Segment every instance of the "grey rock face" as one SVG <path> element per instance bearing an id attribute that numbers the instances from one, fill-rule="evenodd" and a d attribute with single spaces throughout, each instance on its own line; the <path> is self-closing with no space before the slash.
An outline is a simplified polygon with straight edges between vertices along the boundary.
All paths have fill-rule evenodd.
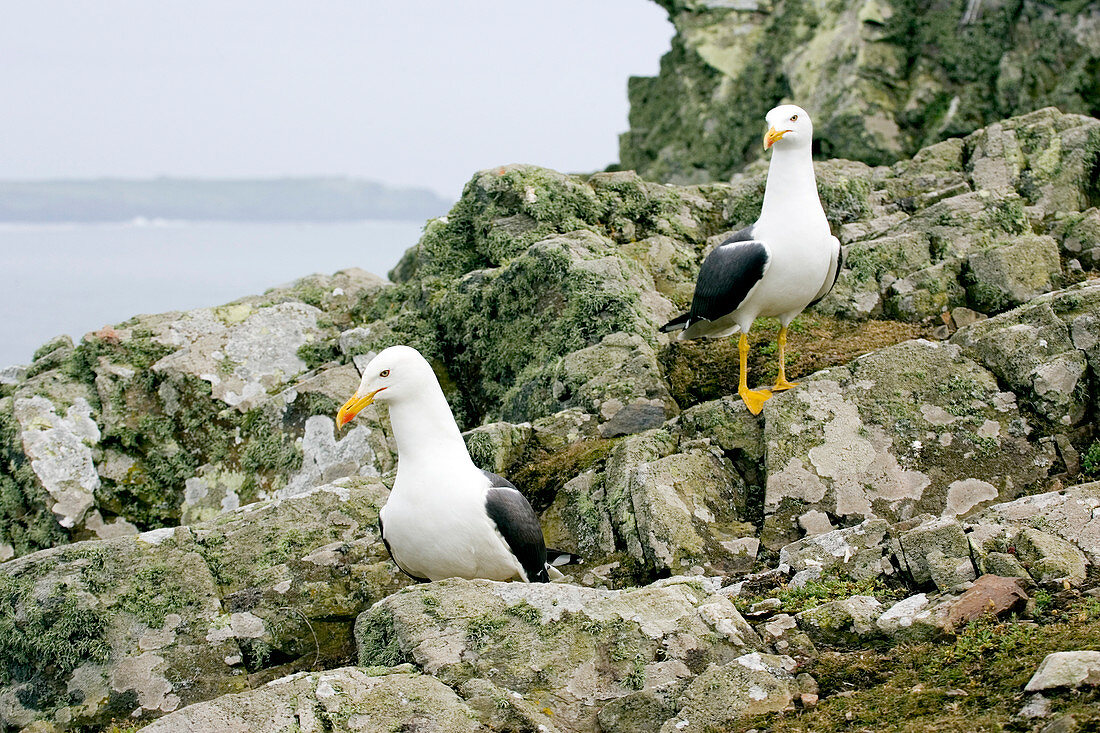
<path id="1" fill-rule="evenodd" d="M 846 599 L 832 601 L 796 614 L 799 625 L 816 643 L 837 644 L 854 643 L 878 634 L 876 622 L 883 612 L 882 605 L 877 599 L 869 596 L 853 596 Z"/>
<path id="2" fill-rule="evenodd" d="M 960 330 L 953 338 L 953 342 L 959 344 L 967 355 L 987 366 L 1024 401 L 1056 425 L 1070 427 L 1079 424 L 1085 418 L 1090 402 L 1088 383 L 1090 372 L 1095 374 L 1098 357 L 1096 315 L 1100 306 L 1100 283 L 1086 283 L 1038 298 L 1020 308 Z"/>
<path id="3" fill-rule="evenodd" d="M 876 352 L 843 367 L 820 372 L 798 388 L 765 403 L 767 454 L 766 528 L 763 543 L 776 549 L 798 538 L 801 533 L 799 518 L 814 510 L 836 517 L 902 520 L 923 512 L 963 517 L 991 501 L 1009 499 L 1044 478 L 1054 458 L 1027 440 L 1028 427 L 1011 393 L 1001 392 L 993 376 L 954 347 L 915 340 Z"/>
<path id="4" fill-rule="evenodd" d="M 405 726 L 427 733 L 471 733 L 489 730 L 477 722 L 475 715 L 451 689 L 432 677 L 386 670 L 378 676 L 353 667 L 342 667 L 321 672 L 299 673 L 275 680 L 258 689 L 188 706 L 143 728 L 150 733 L 167 733 L 184 730 L 194 733 L 248 733 L 282 730 L 322 731 L 327 728 L 345 731 L 376 731 Z"/>
<path id="5" fill-rule="evenodd" d="M 791 658 L 753 652 L 740 657 L 727 664 L 710 666 L 689 685 L 679 700 L 681 707 L 678 713 L 661 727 L 661 733 L 675 733 L 679 731 L 704 731 L 734 727 L 742 719 L 768 712 L 774 712 L 786 708 L 800 691 L 792 673 L 796 668 Z"/>
<path id="6" fill-rule="evenodd" d="M 886 542 L 889 526 L 885 520 L 871 519 L 853 527 L 831 531 L 810 536 L 781 548 L 779 560 L 781 566 L 786 565 L 796 573 L 815 568 L 819 571 L 840 574 L 857 580 L 893 574 L 894 568 L 889 557 L 889 548 Z"/>
<path id="7" fill-rule="evenodd" d="M 718 585 L 705 579 L 674 578 L 630 591 L 608 591 L 565 585 L 532 585 L 452 580 L 417 586 L 386 598 L 361 616 L 356 626 L 360 665 L 409 659 L 425 672 L 455 685 L 478 676 L 516 692 L 540 708 L 552 709 L 558 726 L 574 730 L 591 728 L 598 707 L 638 690 L 656 690 L 681 686 L 711 664 L 724 664 L 760 647 L 761 642 L 727 597 L 714 592 Z"/>
<path id="8" fill-rule="evenodd" d="M 1075 688 L 1086 685 L 1100 685 L 1100 652 L 1092 651 L 1067 651 L 1048 654 L 1027 684 L 1025 689 L 1030 692 L 1062 687 Z"/>
<path id="9" fill-rule="evenodd" d="M 0 564 L 0 592 L 18 630 L 4 637 L 0 668 L 0 725 L 24 727 L 32 724 L 105 725 L 113 718 L 152 719 L 188 705 L 247 688 L 251 672 L 270 679 L 273 657 L 285 673 L 349 656 L 353 618 L 372 602 L 407 583 L 394 567 L 376 533 L 377 512 L 387 493 L 382 485 L 330 485 L 293 499 L 253 505 L 225 514 L 213 522 L 48 549 Z M 61 633 L 67 634 L 64 645 L 40 643 Z"/>

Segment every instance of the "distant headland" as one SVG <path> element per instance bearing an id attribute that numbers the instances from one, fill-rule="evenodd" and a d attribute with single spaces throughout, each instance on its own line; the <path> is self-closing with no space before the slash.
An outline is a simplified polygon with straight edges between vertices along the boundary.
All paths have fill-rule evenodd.
<path id="1" fill-rule="evenodd" d="M 0 222 L 94 222 L 125 221 L 137 218 L 181 220 L 269 221 L 342 221 L 380 219 L 420 221 L 445 214 L 452 203 L 426 188 L 398 188 L 367 180 L 349 178 L 197 179 L 164 177 L 152 179 L 126 179 L 116 178 L 30 181 L 0 181 Z"/>

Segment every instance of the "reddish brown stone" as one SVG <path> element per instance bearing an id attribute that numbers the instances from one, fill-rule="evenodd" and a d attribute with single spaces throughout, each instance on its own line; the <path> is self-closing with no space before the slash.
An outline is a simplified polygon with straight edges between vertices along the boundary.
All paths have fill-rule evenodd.
<path id="1" fill-rule="evenodd" d="M 972 586 L 951 605 L 946 614 L 945 623 L 948 628 L 956 628 L 980 617 L 990 615 L 999 617 L 1015 611 L 1020 613 L 1026 605 L 1028 598 L 1020 579 L 987 574 L 979 577 Z"/>

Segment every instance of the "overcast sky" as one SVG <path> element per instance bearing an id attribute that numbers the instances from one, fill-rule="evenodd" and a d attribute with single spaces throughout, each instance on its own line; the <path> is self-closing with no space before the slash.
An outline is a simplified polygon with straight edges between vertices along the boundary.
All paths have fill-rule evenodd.
<path id="1" fill-rule="evenodd" d="M 0 0 L 0 101 L 0 178 L 199 176 L 242 177 L 353 175 L 400 185 L 425 185 L 453 199 L 474 170 L 512 162 L 535 163 L 566 171 L 597 170 L 618 159 L 617 135 L 627 128 L 627 76 L 655 74 L 673 31 L 663 10 L 649 0 L 357 0 L 95 0 Z"/>

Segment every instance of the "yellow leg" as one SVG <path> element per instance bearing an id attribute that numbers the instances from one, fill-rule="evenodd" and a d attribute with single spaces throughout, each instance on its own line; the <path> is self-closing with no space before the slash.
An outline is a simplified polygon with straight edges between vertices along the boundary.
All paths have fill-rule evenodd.
<path id="1" fill-rule="evenodd" d="M 749 349 L 747 336 L 742 332 L 739 340 L 740 368 L 738 393 L 751 413 L 757 415 L 762 411 L 763 403 L 771 397 L 772 393 L 768 390 L 749 390 L 747 384 L 747 360 Z"/>
<path id="2" fill-rule="evenodd" d="M 799 384 L 797 383 L 788 382 L 785 375 L 785 351 L 787 327 L 782 325 L 777 339 L 779 354 L 779 366 L 777 380 L 772 390 L 779 391 L 789 389 Z"/>

